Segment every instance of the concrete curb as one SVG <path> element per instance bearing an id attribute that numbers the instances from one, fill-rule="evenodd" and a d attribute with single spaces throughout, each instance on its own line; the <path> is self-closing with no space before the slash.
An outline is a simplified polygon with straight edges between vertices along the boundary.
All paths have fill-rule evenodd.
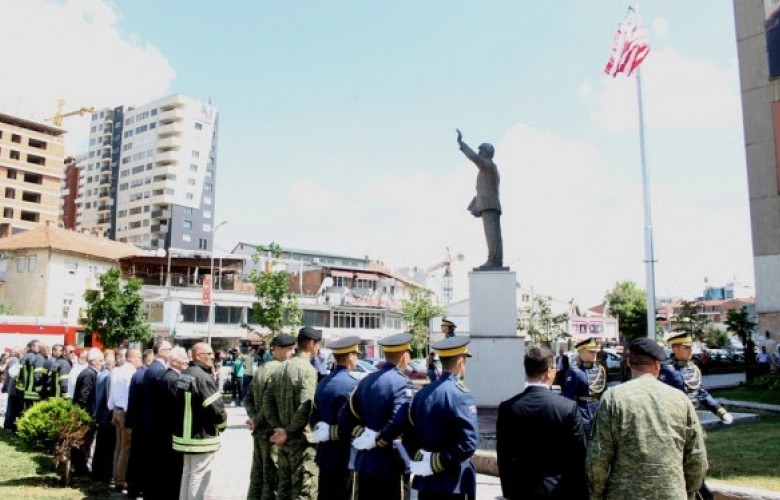
<path id="1" fill-rule="evenodd" d="M 747 401 L 740 401 L 725 399 L 719 399 L 719 401 L 722 405 L 738 407 L 764 411 L 774 413 L 780 413 L 780 405 L 767 404 Z"/>
<path id="2" fill-rule="evenodd" d="M 706 484 L 712 492 L 717 500 L 780 500 L 780 493 L 764 490 L 742 487 L 730 484 L 720 481 L 711 480 L 707 479 Z M 478 473 L 494 476 L 499 476 L 496 451 L 490 450 L 486 450 L 478 449 L 471 459 L 475 466 Z"/>

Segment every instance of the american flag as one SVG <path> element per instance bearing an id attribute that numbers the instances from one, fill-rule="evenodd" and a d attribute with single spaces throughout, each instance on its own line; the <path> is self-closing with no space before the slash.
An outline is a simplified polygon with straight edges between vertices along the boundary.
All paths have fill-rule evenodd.
<path id="1" fill-rule="evenodd" d="M 611 55 L 604 69 L 605 73 L 613 77 L 620 73 L 630 76 L 645 59 L 650 50 L 647 33 L 640 19 L 634 12 L 630 11 L 618 26 L 613 42 Z"/>

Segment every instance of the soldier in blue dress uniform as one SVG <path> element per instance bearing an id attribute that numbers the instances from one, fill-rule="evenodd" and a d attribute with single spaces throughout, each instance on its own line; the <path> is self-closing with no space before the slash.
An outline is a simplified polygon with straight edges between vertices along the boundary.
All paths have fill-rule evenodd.
<path id="1" fill-rule="evenodd" d="M 409 496 L 408 456 L 400 443 L 394 441 L 400 438 L 408 422 L 408 408 L 413 396 L 413 384 L 403 372 L 410 359 L 412 334 L 400 333 L 384 338 L 378 342 L 383 348 L 386 364 L 360 381 L 339 419 L 339 433 L 342 438 L 352 437 L 352 445 L 357 451 L 355 462 L 357 500 L 407 500 Z"/>
<path id="2" fill-rule="evenodd" d="M 314 400 L 314 405 L 310 421 L 313 428 L 313 438 L 318 444 L 315 460 L 319 468 L 318 500 L 348 500 L 351 496 L 351 475 L 348 467 L 349 463 L 351 445 L 350 438 L 339 439 L 339 431 L 338 420 L 340 412 L 347 402 L 350 395 L 358 384 L 358 380 L 350 370 L 354 369 L 359 358 L 360 337 L 354 336 L 330 342 L 328 346 L 333 352 L 336 364 L 332 371 L 318 385 Z"/>
<path id="3" fill-rule="evenodd" d="M 583 427 L 588 435 L 597 410 L 600 398 L 607 387 L 607 374 L 605 368 L 600 364 L 596 363 L 597 346 L 593 337 L 580 341 L 575 345 L 578 355 L 579 362 L 568 370 L 562 392 L 563 396 L 576 402 L 579 408 Z"/>
<path id="4" fill-rule="evenodd" d="M 668 338 L 667 342 L 672 348 L 673 352 L 667 363 L 662 366 L 659 379 L 669 385 L 683 391 L 689 398 L 697 409 L 702 405 L 717 416 L 727 425 L 732 423 L 733 418 L 702 385 L 702 375 L 698 367 L 691 361 L 693 338 L 689 333 L 679 333 Z"/>
<path id="5" fill-rule="evenodd" d="M 476 470 L 470 459 L 478 446 L 478 424 L 475 398 L 459 379 L 465 374 L 469 340 L 468 336 L 455 336 L 430 345 L 437 352 L 442 362 L 442 376 L 418 392 L 412 401 L 409 412 L 410 427 L 404 435 L 404 444 L 409 455 L 415 458 L 409 466 L 414 477 L 412 487 L 417 490 L 419 500 L 461 500 L 474 499 L 476 494 Z"/>

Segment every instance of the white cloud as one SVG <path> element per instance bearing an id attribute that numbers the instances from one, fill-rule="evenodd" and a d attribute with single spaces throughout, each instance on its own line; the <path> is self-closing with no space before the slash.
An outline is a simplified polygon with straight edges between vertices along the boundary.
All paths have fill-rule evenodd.
<path id="1" fill-rule="evenodd" d="M 648 127 L 674 129 L 714 129 L 738 124 L 741 118 L 738 80 L 736 64 L 724 68 L 710 60 L 687 56 L 669 48 L 652 49 L 642 66 L 643 103 Z M 591 111 L 591 120 L 597 127 L 609 131 L 632 131 L 638 127 L 635 79 L 619 75 L 613 79 L 605 76 L 595 84 L 588 82 L 582 83 L 577 91 Z"/>
<path id="2" fill-rule="evenodd" d="M 5 112 L 37 120 L 55 115 L 57 99 L 64 98 L 66 102 L 66 111 L 83 107 L 103 108 L 123 104 L 139 104 L 164 95 L 176 75 L 164 55 L 151 45 L 129 39 L 121 33 L 118 13 L 109 2 L 98 0 L 68 0 L 63 3 L 39 0 L 0 0 L 0 9 L 3 13 L 3 28 L 0 32 L 0 46 L 5 47 L 3 58 L 5 76 L 0 82 L 0 108 Z M 67 139 L 68 153 L 75 153 L 82 149 L 89 129 L 87 117 L 70 117 L 63 122 L 63 127 L 69 131 Z"/>

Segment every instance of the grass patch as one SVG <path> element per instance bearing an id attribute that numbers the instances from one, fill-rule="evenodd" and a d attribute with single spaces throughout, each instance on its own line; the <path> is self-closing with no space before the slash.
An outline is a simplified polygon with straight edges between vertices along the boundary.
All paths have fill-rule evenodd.
<path id="1" fill-rule="evenodd" d="M 753 386 L 741 386 L 733 388 L 712 390 L 711 393 L 715 398 L 720 398 L 738 401 L 748 401 L 760 403 L 780 405 L 780 391 L 775 391 Z"/>
<path id="2" fill-rule="evenodd" d="M 60 499 L 111 498 L 112 494 L 107 486 L 87 479 L 77 479 L 73 487 L 63 487 L 59 475 L 54 469 L 52 459 L 43 452 L 30 448 L 23 440 L 4 430 L 0 430 L 0 489 L 0 498 L 7 499 Z"/>
<path id="3" fill-rule="evenodd" d="M 762 415 L 760 423 L 739 425 L 728 427 L 723 426 L 709 431 L 706 442 L 709 462 L 708 478 L 724 481 L 732 484 L 780 492 L 780 415 Z"/>

